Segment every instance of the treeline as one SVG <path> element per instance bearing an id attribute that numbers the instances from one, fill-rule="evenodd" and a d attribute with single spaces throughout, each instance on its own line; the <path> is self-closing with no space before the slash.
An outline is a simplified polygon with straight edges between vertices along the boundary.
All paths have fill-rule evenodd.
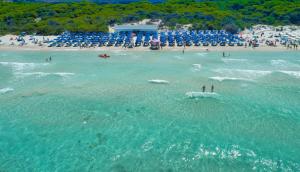
<path id="1" fill-rule="evenodd" d="M 127 4 L 97 4 L 88 2 L 62 3 L 53 4 L 49 3 L 19 2 L 10 2 L 0 1 L 0 34 L 12 33 L 17 34 L 23 31 L 30 33 L 45 34 L 45 35 L 58 34 L 66 30 L 73 31 L 107 31 L 109 25 L 138 21 L 146 18 L 153 19 L 162 19 L 164 25 L 174 28 L 179 25 L 189 24 L 193 24 L 193 29 L 218 29 L 225 28 L 234 32 L 238 29 L 247 27 L 257 24 L 282 25 L 293 24 L 300 25 L 300 0 L 236 0 L 204 1 L 198 2 L 194 0 L 168 0 L 163 3 L 153 4 L 147 1 L 138 2 Z"/>

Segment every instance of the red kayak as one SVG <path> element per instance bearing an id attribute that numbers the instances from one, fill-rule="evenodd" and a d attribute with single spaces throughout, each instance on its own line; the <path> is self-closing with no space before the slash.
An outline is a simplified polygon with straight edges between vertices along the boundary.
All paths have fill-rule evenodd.
<path id="1" fill-rule="evenodd" d="M 109 58 L 110 56 L 106 54 L 100 54 L 99 57 L 102 58 Z"/>

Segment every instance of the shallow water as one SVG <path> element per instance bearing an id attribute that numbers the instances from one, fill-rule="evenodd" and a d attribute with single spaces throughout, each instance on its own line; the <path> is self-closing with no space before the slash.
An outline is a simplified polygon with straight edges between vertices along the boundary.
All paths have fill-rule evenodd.
<path id="1" fill-rule="evenodd" d="M 201 53 L 197 52 L 187 52 L 183 55 L 179 52 L 110 52 L 111 59 L 98 59 L 98 52 L 28 52 L 0 52 L 0 170 L 9 171 L 252 171 L 300 171 L 300 52 L 232 52 L 230 57 L 222 59 L 220 52 Z M 210 91 L 211 83 L 215 88 L 215 94 L 201 93 L 203 85 L 206 85 L 206 91 Z M 167 81 L 167 85 L 149 82 L 151 80 Z M 53 62 L 45 62 L 45 57 L 53 56 Z"/>

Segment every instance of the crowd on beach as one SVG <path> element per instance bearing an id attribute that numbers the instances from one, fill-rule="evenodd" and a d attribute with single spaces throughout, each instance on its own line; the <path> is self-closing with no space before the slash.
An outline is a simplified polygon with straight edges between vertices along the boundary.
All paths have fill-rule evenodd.
<path id="1" fill-rule="evenodd" d="M 277 27 L 265 25 L 258 25 L 254 26 L 250 29 L 246 29 L 238 34 L 241 36 L 245 39 L 249 46 L 254 45 L 257 43 L 267 46 L 274 47 L 282 45 L 288 49 L 297 49 L 300 44 L 300 26 L 279 26 Z"/>
<path id="2" fill-rule="evenodd" d="M 60 48 L 97 48 L 118 47 L 127 49 L 142 47 L 154 50 L 162 50 L 165 46 L 169 49 L 182 47 L 184 54 L 184 50 L 189 47 L 231 47 L 236 46 L 245 48 L 250 47 L 254 48 L 259 47 L 284 47 L 289 50 L 297 50 L 300 43 L 300 26 L 287 26 L 277 27 L 262 25 L 258 25 L 248 29 L 247 29 L 237 34 L 231 34 L 224 31 L 190 31 L 186 30 L 174 31 L 161 31 L 154 33 L 87 33 L 70 33 L 66 32 L 61 35 L 55 36 L 26 35 L 26 33 L 22 33 L 18 36 L 14 35 L 8 35 L 0 37 L 0 47 L 27 47 L 34 48 L 39 47 L 43 48 L 46 47 L 53 48 L 51 47 Z"/>

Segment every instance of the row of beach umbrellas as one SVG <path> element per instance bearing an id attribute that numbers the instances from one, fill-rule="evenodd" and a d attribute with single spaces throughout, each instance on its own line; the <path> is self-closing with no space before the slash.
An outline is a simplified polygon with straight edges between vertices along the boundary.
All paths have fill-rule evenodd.
<path id="1" fill-rule="evenodd" d="M 132 45 L 137 46 L 149 46 L 153 40 L 160 42 L 160 46 L 193 46 L 191 45 L 198 46 L 202 45 L 204 46 L 213 45 L 211 46 L 222 45 L 243 45 L 243 39 L 238 36 L 240 35 L 229 33 L 223 30 L 207 30 L 193 31 L 178 30 L 174 31 L 161 32 L 151 31 L 141 31 L 137 32 L 125 31 L 109 33 L 101 32 L 65 32 L 60 35 L 49 43 L 50 47 L 54 46 L 59 47 L 64 46 L 66 47 L 71 46 L 75 47 L 80 46 L 86 47 L 95 46 L 117 46 L 124 46 L 126 47 Z"/>

